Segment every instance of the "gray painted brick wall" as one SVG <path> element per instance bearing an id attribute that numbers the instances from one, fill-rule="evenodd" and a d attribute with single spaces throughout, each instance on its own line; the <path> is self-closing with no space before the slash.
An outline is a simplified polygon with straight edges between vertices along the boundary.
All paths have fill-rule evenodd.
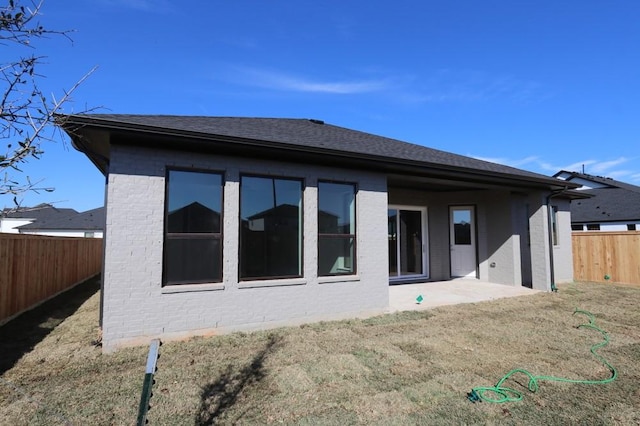
<path id="1" fill-rule="evenodd" d="M 449 259 L 449 206 L 462 205 L 473 205 L 476 209 L 478 268 L 478 280 L 514 286 L 522 286 L 522 276 L 521 272 L 522 260 L 520 238 L 526 237 L 526 224 L 516 223 L 514 215 L 526 213 L 521 203 L 529 203 L 529 223 L 532 246 L 531 250 L 532 278 L 536 289 L 550 291 L 548 239 L 546 220 L 545 194 L 541 192 L 534 192 L 528 196 L 521 194 L 516 197 L 508 191 L 500 190 L 474 191 L 464 191 L 449 193 L 429 192 L 427 187 L 422 191 L 394 188 L 389 188 L 389 204 L 427 206 L 428 212 L 430 275 L 431 280 L 450 280 Z M 555 254 L 558 261 L 555 269 L 563 278 L 569 274 L 566 268 L 566 259 L 571 259 L 570 232 L 570 224 L 566 216 L 562 216 L 560 225 L 563 230 L 561 247 L 556 248 Z"/>
<path id="2" fill-rule="evenodd" d="M 263 328 L 315 320 L 339 318 L 382 312 L 388 307 L 387 205 L 386 180 L 382 175 L 322 167 L 168 151 L 163 151 L 113 145 L 107 191 L 107 223 L 105 235 L 105 259 L 103 293 L 103 345 L 106 352 L 120 345 L 143 343 L 156 336 L 181 337 L 197 334 L 219 334 L 242 329 Z M 167 166 L 184 167 L 222 171 L 225 175 L 223 218 L 223 283 L 161 287 L 162 268 L 165 184 L 165 170 Z M 288 177 L 305 178 L 303 264 L 304 278 L 243 283 L 238 280 L 239 180 L 241 173 L 261 174 Z M 357 229 L 357 276 L 337 278 L 318 277 L 316 268 L 317 252 L 317 179 L 355 182 L 358 186 L 356 219 Z"/>
<path id="3" fill-rule="evenodd" d="M 388 307 L 388 261 L 387 208 L 389 204 L 427 207 L 430 279 L 449 280 L 449 205 L 473 205 L 476 210 L 479 280 L 521 286 L 520 255 L 523 224 L 515 220 L 525 202 L 528 206 L 531 241 L 531 277 L 534 288 L 548 291 L 550 287 L 545 193 L 537 192 L 516 197 L 504 190 L 443 193 L 390 188 L 388 200 L 385 175 L 327 167 L 139 148 L 113 145 L 107 189 L 107 210 L 103 291 L 103 345 L 106 352 L 122 345 L 145 343 L 153 337 L 178 338 L 199 334 L 219 334 L 227 332 L 381 313 Z M 167 167 L 195 168 L 223 172 L 225 178 L 223 216 L 223 279 L 222 283 L 161 287 L 162 277 L 165 177 Z M 303 178 L 305 183 L 303 198 L 303 279 L 238 282 L 239 182 L 242 173 Z M 349 277 L 317 277 L 317 185 L 318 179 L 355 182 L 359 189 L 356 201 L 358 275 Z M 573 275 L 566 260 L 571 258 L 570 224 L 566 206 L 561 201 L 561 244 L 553 250 L 560 260 L 555 262 L 556 279 L 566 280 Z"/>
<path id="4" fill-rule="evenodd" d="M 556 283 L 569 282 L 573 282 L 573 258 L 572 249 L 571 224 L 570 203 L 568 199 L 552 199 L 552 205 L 556 205 L 558 208 L 558 243 L 554 248 L 554 270 Z"/>

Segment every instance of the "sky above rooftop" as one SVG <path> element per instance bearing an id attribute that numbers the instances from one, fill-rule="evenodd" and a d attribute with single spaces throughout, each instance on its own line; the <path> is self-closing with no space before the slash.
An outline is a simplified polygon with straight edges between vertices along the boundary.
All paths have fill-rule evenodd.
<path id="1" fill-rule="evenodd" d="M 36 42 L 34 53 L 48 56 L 42 69 L 45 90 L 58 96 L 96 65 L 98 69 L 81 85 L 64 111 L 71 114 L 95 107 L 94 112 L 117 113 L 304 118 L 315 118 L 333 124 L 551 175 L 563 169 L 604 176 L 640 185 L 640 4 L 637 0 L 591 1 L 520 0 L 455 1 L 397 0 L 393 2 L 350 0 L 307 1 L 221 0 L 204 1 L 130 0 L 46 0 L 40 22 L 52 29 L 73 29 L 72 42 L 56 37 Z M 33 160 L 22 169 L 38 186 L 56 188 L 52 193 L 27 194 L 21 198 L 24 206 L 47 202 L 82 211 L 104 204 L 104 178 L 90 162 L 60 137 L 58 143 L 46 145 L 42 160 Z M 0 195 L 0 207 L 12 205 L 11 197 Z M 16 52 L 9 46 L 0 46 L 4 55 Z"/>

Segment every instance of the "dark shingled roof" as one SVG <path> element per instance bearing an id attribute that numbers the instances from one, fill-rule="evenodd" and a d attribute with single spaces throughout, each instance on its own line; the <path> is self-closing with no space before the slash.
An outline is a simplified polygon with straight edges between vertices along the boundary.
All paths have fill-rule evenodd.
<path id="1" fill-rule="evenodd" d="M 50 204 L 43 204 L 45 203 L 32 207 L 7 208 L 0 211 L 0 216 L 8 218 L 30 219 L 36 221 L 44 221 L 55 220 L 61 218 L 78 214 L 76 210 L 69 208 L 57 208 Z"/>
<path id="2" fill-rule="evenodd" d="M 610 178 L 582 173 L 562 170 L 553 176 L 557 176 L 565 174 L 569 175 L 565 178 L 569 183 L 573 180 L 584 180 L 597 183 L 606 187 L 580 190 L 576 192 L 590 196 L 590 198 L 573 200 L 571 204 L 571 222 L 577 224 L 628 221 L 640 221 L 640 187 Z"/>
<path id="3" fill-rule="evenodd" d="M 569 174 L 570 176 L 564 179 L 570 182 L 574 179 L 578 179 L 596 182 L 611 188 L 620 188 L 628 190 L 634 192 L 640 192 L 640 186 L 633 185 L 628 183 L 619 181 L 608 177 L 591 175 L 590 174 L 561 170 L 553 176 L 556 177 L 562 174 Z"/>
<path id="4" fill-rule="evenodd" d="M 208 139 L 224 138 L 228 142 L 245 143 L 253 141 L 258 142 L 262 145 L 334 155 L 353 155 L 373 161 L 386 162 L 393 161 L 423 167 L 465 170 L 486 174 L 507 176 L 549 185 L 559 186 L 558 180 L 547 176 L 499 164 L 489 162 L 388 138 L 328 124 L 318 120 L 300 119 L 271 118 L 220 117 L 153 115 L 102 114 L 64 116 L 58 121 L 72 135 L 82 134 L 82 126 L 88 126 L 101 128 L 111 131 L 132 131 Z"/>
<path id="5" fill-rule="evenodd" d="M 80 213 L 74 212 L 75 214 L 62 217 L 50 218 L 47 220 L 39 220 L 35 222 L 21 226 L 19 229 L 24 230 L 74 230 L 93 231 L 104 230 L 105 222 L 105 207 L 101 207 Z"/>
<path id="6" fill-rule="evenodd" d="M 573 223 L 593 223 L 616 221 L 635 221 L 640 220 L 640 191 L 632 191 L 627 189 L 609 187 L 611 188 L 602 188 L 579 191 L 592 195 L 592 198 L 578 200 L 574 200 L 571 204 L 571 215 Z"/>

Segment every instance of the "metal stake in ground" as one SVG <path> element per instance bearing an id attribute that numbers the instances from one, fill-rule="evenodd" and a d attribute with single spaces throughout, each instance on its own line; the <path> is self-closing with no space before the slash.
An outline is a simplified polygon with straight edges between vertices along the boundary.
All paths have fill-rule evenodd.
<path id="1" fill-rule="evenodd" d="M 159 354 L 159 347 L 161 343 L 159 339 L 151 340 L 146 369 L 138 414 L 137 423 L 138 426 L 144 425 L 147 421 L 146 416 L 150 407 L 149 403 L 152 395 L 152 388 L 154 381 L 153 377 L 156 370 L 157 369 L 156 364 Z"/>

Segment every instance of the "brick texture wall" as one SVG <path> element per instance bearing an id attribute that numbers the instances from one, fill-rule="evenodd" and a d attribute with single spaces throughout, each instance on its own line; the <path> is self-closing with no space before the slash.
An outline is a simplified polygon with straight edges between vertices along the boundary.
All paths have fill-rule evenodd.
<path id="1" fill-rule="evenodd" d="M 169 151 L 163 151 L 113 145 L 107 191 L 107 208 L 102 322 L 104 350 L 109 351 L 121 345 L 142 344 L 155 337 L 178 338 L 199 334 L 215 334 L 246 329 L 265 328 L 325 319 L 334 319 L 382 312 L 388 307 L 387 198 L 385 177 L 377 174 L 306 165 Z M 163 233 L 164 223 L 165 175 L 167 166 L 193 168 L 224 172 L 225 180 L 223 214 L 223 283 L 162 287 Z M 304 178 L 303 212 L 303 278 L 296 279 L 238 282 L 239 178 L 242 173 Z M 338 278 L 317 277 L 317 179 L 355 182 L 358 186 L 356 205 L 358 275 Z"/>

